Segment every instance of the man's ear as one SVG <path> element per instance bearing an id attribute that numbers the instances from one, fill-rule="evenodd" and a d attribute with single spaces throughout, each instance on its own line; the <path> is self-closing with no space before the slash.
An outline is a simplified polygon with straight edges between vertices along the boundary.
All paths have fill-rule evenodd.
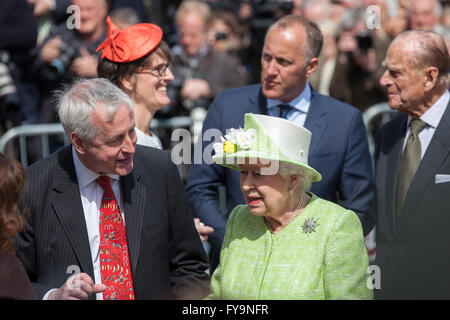
<path id="1" fill-rule="evenodd" d="M 438 79 L 439 74 L 439 70 L 435 67 L 428 67 L 425 72 L 424 87 L 425 92 L 429 92 L 430 91 L 436 86 Z"/>
<path id="2" fill-rule="evenodd" d="M 318 59 L 319 58 L 315 57 L 311 59 L 310 59 L 306 67 L 306 74 L 305 72 L 306 78 L 307 78 L 311 76 L 316 70 L 318 66 Z"/>
<path id="3" fill-rule="evenodd" d="M 85 143 L 83 139 L 81 139 L 77 132 L 72 132 L 70 138 L 71 142 L 78 154 L 82 154 L 82 155 L 86 153 Z"/>

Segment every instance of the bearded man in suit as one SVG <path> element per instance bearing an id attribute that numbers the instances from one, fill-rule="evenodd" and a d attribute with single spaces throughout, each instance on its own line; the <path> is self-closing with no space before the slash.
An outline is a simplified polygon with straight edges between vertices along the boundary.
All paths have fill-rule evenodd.
<path id="1" fill-rule="evenodd" d="M 105 79 L 79 80 L 58 96 L 58 110 L 62 125 L 72 144 L 27 169 L 28 189 L 24 196 L 23 202 L 30 212 L 30 218 L 23 231 L 16 240 L 17 254 L 22 261 L 39 297 L 46 299 L 145 299 L 201 298 L 209 292 L 209 277 L 205 272 L 207 265 L 206 256 L 195 228 L 181 179 L 167 152 L 149 147 L 136 146 L 135 122 L 131 100 L 125 93 Z M 76 275 L 68 276 L 76 270 Z"/>

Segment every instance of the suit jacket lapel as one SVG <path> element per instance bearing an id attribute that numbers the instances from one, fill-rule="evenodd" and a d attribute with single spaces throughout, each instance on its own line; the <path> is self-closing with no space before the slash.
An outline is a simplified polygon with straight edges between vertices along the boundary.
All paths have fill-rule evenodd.
<path id="1" fill-rule="evenodd" d="M 311 101 L 310 106 L 305 122 L 304 127 L 308 129 L 312 134 L 310 146 L 309 154 L 313 154 L 315 150 L 321 141 L 321 137 L 323 133 L 327 127 L 327 124 L 325 120 L 326 112 L 319 100 L 321 99 L 314 90 L 311 90 Z"/>
<path id="2" fill-rule="evenodd" d="M 403 208 L 400 221 L 400 226 L 404 227 L 412 215 L 417 204 L 429 185 L 432 184 L 435 176 L 441 166 L 443 161 L 447 158 L 450 152 L 450 103 L 449 103 L 426 151 L 419 167 L 411 183 L 411 187 L 408 191 Z"/>
<path id="3" fill-rule="evenodd" d="M 244 113 L 250 113 L 267 115 L 267 100 L 262 93 L 262 88 L 259 84 L 259 89 L 255 91 L 258 93 L 255 95 L 249 95 L 249 104 L 246 105 Z"/>
<path id="4" fill-rule="evenodd" d="M 123 199 L 125 220 L 127 237 L 127 243 L 129 251 L 132 274 L 135 274 L 139 255 L 142 226 L 143 216 L 145 212 L 146 202 L 145 193 L 146 195 L 146 189 L 139 181 L 141 176 L 135 169 L 131 173 L 125 176 L 121 177 Z"/>
<path id="5" fill-rule="evenodd" d="M 81 269 L 93 278 L 93 271 L 91 253 L 82 203 L 72 156 L 72 152 L 71 145 L 64 150 L 58 160 L 61 166 L 57 173 L 54 185 L 52 197 L 52 205 L 55 212 L 58 217 L 70 243 L 79 261 Z"/>

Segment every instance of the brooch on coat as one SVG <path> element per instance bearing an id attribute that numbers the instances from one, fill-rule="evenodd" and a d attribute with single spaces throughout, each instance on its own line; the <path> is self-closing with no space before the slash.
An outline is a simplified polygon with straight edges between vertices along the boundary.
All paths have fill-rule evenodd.
<path id="1" fill-rule="evenodd" d="M 316 232 L 316 228 L 319 226 L 318 221 L 319 220 L 313 217 L 311 217 L 306 219 L 302 226 L 303 233 L 310 234 L 308 233 Z"/>

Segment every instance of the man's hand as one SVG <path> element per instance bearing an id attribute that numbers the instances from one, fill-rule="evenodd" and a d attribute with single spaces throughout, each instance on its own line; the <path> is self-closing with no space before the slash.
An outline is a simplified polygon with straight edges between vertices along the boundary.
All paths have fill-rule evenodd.
<path id="1" fill-rule="evenodd" d="M 214 230 L 212 227 L 204 225 L 203 222 L 202 224 L 198 218 L 194 218 L 194 220 L 195 226 L 202 242 L 208 240 L 208 235 L 212 233 Z"/>
<path id="2" fill-rule="evenodd" d="M 82 47 L 80 49 L 80 56 L 74 59 L 70 67 L 70 71 L 71 71 L 80 77 L 87 78 L 93 78 L 97 76 L 97 70 L 98 62 L 97 58 L 89 53 L 86 48 Z"/>
<path id="3" fill-rule="evenodd" d="M 192 78 L 185 81 L 180 93 L 183 100 L 196 100 L 200 98 L 209 98 L 211 94 L 211 90 L 209 85 L 207 81 L 202 79 L 196 79 Z"/>
<path id="4" fill-rule="evenodd" d="M 87 299 L 90 295 L 102 292 L 106 290 L 106 286 L 103 284 L 95 284 L 91 277 L 85 273 L 79 273 L 68 278 L 65 284 L 60 288 L 55 290 L 48 295 L 48 300 L 76 300 Z"/>
<path id="5" fill-rule="evenodd" d="M 34 5 L 34 14 L 36 17 L 40 17 L 44 16 L 54 10 L 54 6 L 53 8 L 52 3 L 50 0 L 27 0 L 28 3 L 32 5 Z"/>
<path id="6" fill-rule="evenodd" d="M 56 58 L 60 56 L 61 52 L 60 48 L 62 44 L 62 40 L 61 40 L 60 36 L 56 36 L 45 43 L 40 52 L 40 59 L 45 62 L 49 63 Z"/>

